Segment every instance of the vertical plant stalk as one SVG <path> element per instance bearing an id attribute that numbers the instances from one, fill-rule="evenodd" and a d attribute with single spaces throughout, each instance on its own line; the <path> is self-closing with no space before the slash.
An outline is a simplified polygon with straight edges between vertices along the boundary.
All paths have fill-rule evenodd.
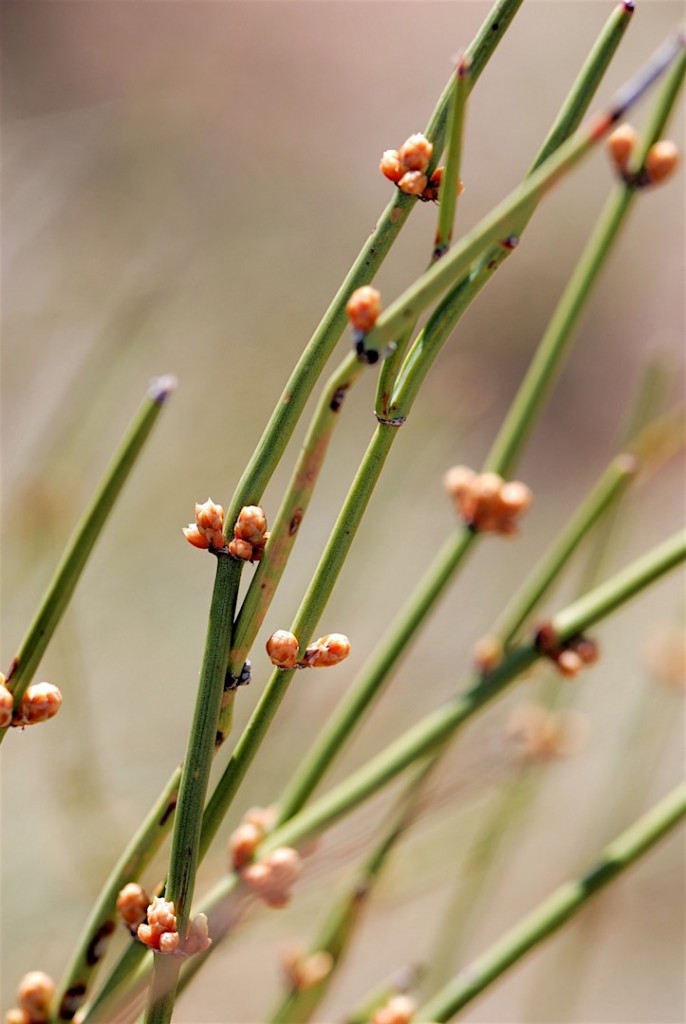
<path id="1" fill-rule="evenodd" d="M 152 381 L 145 398 L 113 457 L 92 499 L 78 523 L 32 622 L 8 670 L 6 684 L 13 694 L 17 707 L 31 681 L 56 628 L 70 601 L 84 568 L 109 515 L 167 399 L 176 386 L 176 380 L 170 376 L 163 376 Z M 1 743 L 8 729 L 0 729 Z"/>
<path id="2" fill-rule="evenodd" d="M 358 358 L 351 352 L 326 383 L 305 440 L 301 454 L 271 530 L 269 540 L 240 610 L 235 626 L 233 644 L 229 662 L 229 673 L 233 675 L 240 673 L 284 571 L 308 506 L 342 408 L 348 392 L 366 367 Z"/>
<path id="3" fill-rule="evenodd" d="M 235 607 L 238 574 L 235 562 L 226 554 L 217 556 L 217 568 L 196 702 L 181 778 L 177 808 L 174 820 L 165 898 L 174 904 L 178 930 L 183 942 L 188 924 L 198 864 L 202 819 L 226 675 Z M 146 1024 L 163 1024 L 171 1019 L 180 960 L 156 954 L 153 975 L 153 982 L 146 1017 Z"/>
<path id="4" fill-rule="evenodd" d="M 461 160 L 465 118 L 466 100 L 470 90 L 470 70 L 468 61 L 464 56 L 459 58 L 456 70 L 454 89 L 451 107 L 450 124 L 446 162 L 441 185 L 437 228 L 432 259 L 436 261 L 443 256 L 450 246 L 452 240 L 457 202 L 459 175 Z"/>
<path id="5" fill-rule="evenodd" d="M 416 1016 L 417 1021 L 447 1022 L 532 949 L 550 936 L 582 909 L 590 899 L 649 851 L 659 841 L 675 829 L 686 818 L 686 783 L 682 783 L 604 849 L 600 859 L 585 875 L 558 888 L 532 912 L 494 944 L 488 951 L 474 961 L 450 983 L 420 1008 Z"/>

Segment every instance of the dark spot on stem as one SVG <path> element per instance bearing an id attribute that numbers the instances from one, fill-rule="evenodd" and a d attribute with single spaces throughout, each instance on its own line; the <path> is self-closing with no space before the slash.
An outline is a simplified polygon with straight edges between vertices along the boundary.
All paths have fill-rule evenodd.
<path id="1" fill-rule="evenodd" d="M 82 982 L 77 982 L 66 991 L 61 1002 L 59 1009 L 59 1017 L 66 1020 L 72 1019 L 83 1002 L 86 992 L 86 985 Z"/>
<path id="2" fill-rule="evenodd" d="M 335 413 L 339 411 L 344 401 L 347 391 L 349 388 L 349 384 L 344 384 L 336 389 L 328 407 Z"/>
<path id="3" fill-rule="evenodd" d="M 225 736 L 222 730 L 218 730 L 215 736 L 215 740 L 214 744 L 216 750 L 224 743 Z"/>
<path id="4" fill-rule="evenodd" d="M 303 510 L 299 507 L 294 513 L 290 521 L 289 526 L 289 535 L 292 536 L 296 533 L 299 527 L 303 517 Z"/>
<path id="5" fill-rule="evenodd" d="M 159 826 L 161 827 L 165 825 L 170 816 L 174 813 L 177 803 L 178 794 L 175 794 L 170 800 L 159 821 Z"/>
<path id="6" fill-rule="evenodd" d="M 108 939 L 112 934 L 115 928 L 115 924 L 113 920 L 108 920 L 101 925 L 94 935 L 86 950 L 86 961 L 89 966 L 94 966 L 101 960 L 105 953 Z"/>
<path id="7" fill-rule="evenodd" d="M 19 661 L 17 657 L 13 658 L 13 659 L 6 676 L 6 683 L 11 680 L 19 665 Z"/>
<path id="8" fill-rule="evenodd" d="M 494 22 L 491 26 L 491 30 L 495 32 L 499 30 L 499 24 L 498 22 Z"/>

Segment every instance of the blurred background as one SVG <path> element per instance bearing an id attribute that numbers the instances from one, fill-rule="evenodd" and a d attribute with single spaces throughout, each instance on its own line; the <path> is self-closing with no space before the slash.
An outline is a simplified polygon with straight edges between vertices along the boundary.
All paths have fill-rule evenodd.
<path id="1" fill-rule="evenodd" d="M 115 510 L 38 674 L 62 688 L 66 705 L 49 727 L 9 736 L 3 748 L 2 821 L 3 886 L 2 1007 L 8 1009 L 21 974 L 38 967 L 60 977 L 101 881 L 185 751 L 214 568 L 182 539 L 196 499 L 226 503 L 299 354 L 389 198 L 389 185 L 377 171 L 380 154 L 424 127 L 459 51 L 467 46 L 490 7 L 482 2 L 273 3 L 9 2 L 3 4 L 3 638 L 5 672 L 74 525 L 153 375 L 172 371 L 180 384 Z M 613 180 L 599 152 L 545 200 L 518 249 L 469 311 L 434 368 L 399 438 L 318 633 L 344 631 L 354 652 L 336 672 L 298 676 L 198 885 L 200 893 L 224 871 L 226 837 L 248 805 L 269 803 L 424 571 L 423 551 L 437 549 L 455 522 L 440 479 L 451 464 L 480 465 Z M 472 646 L 613 456 L 646 366 L 655 359 L 668 370 L 673 403 L 683 385 L 684 174 L 639 199 L 577 331 L 575 346 L 517 473 L 537 494 L 520 539 L 484 541 L 397 673 L 388 691 L 331 775 L 337 780 L 461 686 Z M 457 963 L 480 952 L 561 881 L 590 864 L 603 844 L 675 784 L 684 764 L 683 689 L 679 688 L 684 581 L 676 573 L 601 626 L 602 662 L 573 685 L 588 736 L 575 755 L 545 764 L 508 840 Z M 527 959 L 462 1016 L 473 1022 L 674 1022 L 685 1019 L 683 839 L 674 836 L 561 934 Z M 379 982 L 403 966 L 432 961 L 437 923 L 456 886 L 469 889 L 468 852 L 506 788 L 513 760 L 502 733 L 513 707 L 536 694 L 538 680 L 528 680 L 470 725 L 442 774 L 436 804 L 397 851 L 348 962 L 318 1020 L 335 1021 Z M 458 229 L 468 229 L 521 180 L 612 6 L 610 2 L 525 3 L 470 99 Z M 260 1022 L 279 992 L 278 949 L 292 939 L 309 942 L 331 894 L 351 876 L 350 850 L 372 832 L 390 799 L 386 793 L 332 834 L 290 909 L 254 914 L 178 1003 L 178 1022 Z M 253 685 L 238 695 L 235 729 L 244 725 L 270 672 L 262 643 L 292 620 L 371 433 L 375 379 L 371 370 L 351 395 L 292 560 L 254 651 Z M 673 457 L 631 494 L 601 571 L 608 573 L 675 531 L 684 513 L 684 462 Z M 595 105 L 605 102 L 682 17 L 680 2 L 641 2 Z M 377 279 L 387 303 L 425 267 L 434 236 L 436 208 L 419 204 Z M 303 435 L 301 426 L 264 497 L 272 519 Z M 584 558 L 548 606 L 554 611 L 575 593 Z M 668 133 L 683 145 L 683 106 Z M 152 885 L 164 867 L 161 859 L 145 877 Z"/>

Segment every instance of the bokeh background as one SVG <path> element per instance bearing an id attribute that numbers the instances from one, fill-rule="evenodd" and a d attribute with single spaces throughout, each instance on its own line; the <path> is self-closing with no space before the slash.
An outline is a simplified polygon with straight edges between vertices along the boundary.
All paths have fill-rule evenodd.
<path id="1" fill-rule="evenodd" d="M 95 552 L 39 674 L 61 685 L 66 706 L 48 727 L 9 736 L 2 753 L 2 1007 L 9 1007 L 21 973 L 38 967 L 60 976 L 100 882 L 185 750 L 214 568 L 181 537 L 195 500 L 227 500 L 298 355 L 389 197 L 389 184 L 377 173 L 378 155 L 424 125 L 459 53 L 489 10 L 483 2 L 272 3 L 10 2 L 3 4 L 3 668 L 8 665 L 67 538 L 152 375 L 173 371 L 180 383 Z M 320 629 L 350 634 L 354 653 L 337 671 L 296 680 L 217 848 L 202 868 L 200 891 L 224 870 L 223 841 L 246 806 L 270 801 L 410 591 L 454 522 L 440 479 L 450 464 L 481 461 L 612 182 L 601 152 L 544 202 L 518 250 L 471 309 L 435 367 L 393 452 Z M 575 347 L 517 474 L 534 488 L 537 499 L 518 542 L 484 541 L 402 665 L 385 696 L 332 773 L 335 780 L 451 694 L 463 676 L 472 644 L 611 458 L 647 363 L 658 358 L 671 374 L 673 402 L 683 381 L 684 190 L 681 177 L 639 200 L 577 330 Z M 589 740 L 575 756 L 546 765 L 480 906 L 463 957 L 475 955 L 562 880 L 591 863 L 600 846 L 675 783 L 684 762 L 683 693 L 664 678 L 678 675 L 678 649 L 665 664 L 683 613 L 683 581 L 673 575 L 597 630 L 605 657 L 577 685 L 576 706 L 588 718 Z M 685 1018 L 683 840 L 674 836 L 563 933 L 527 959 L 462 1016 L 469 1021 L 677 1022 Z M 318 1020 L 335 1021 L 381 980 L 404 965 L 431 961 L 436 924 L 455 885 L 471 885 L 464 866 L 469 845 L 506 783 L 510 756 L 501 737 L 509 712 L 538 685 L 527 680 L 466 730 L 440 781 L 441 797 L 395 854 L 348 963 Z M 520 180 L 613 4 L 570 2 L 526 2 L 470 100 L 459 227 L 470 227 Z M 351 875 L 351 851 L 382 818 L 388 793 L 331 835 L 291 909 L 253 914 L 178 1004 L 178 1022 L 260 1022 L 279 991 L 278 949 L 289 940 L 311 938 L 329 897 Z M 245 723 L 269 674 L 262 647 L 267 634 L 290 623 L 372 430 L 373 371 L 353 391 L 290 566 L 254 652 L 254 685 L 239 694 L 236 729 Z M 684 514 L 684 464 L 675 457 L 633 491 L 602 570 L 607 573 L 674 531 Z M 598 97 L 605 101 L 682 17 L 681 3 L 639 0 L 633 23 Z M 435 226 L 435 207 L 420 205 L 377 279 L 385 297 L 395 296 L 426 265 Z M 299 429 L 264 498 L 272 518 L 303 435 Z M 579 583 L 573 574 L 549 605 L 558 608 Z M 683 107 L 669 134 L 683 137 Z"/>

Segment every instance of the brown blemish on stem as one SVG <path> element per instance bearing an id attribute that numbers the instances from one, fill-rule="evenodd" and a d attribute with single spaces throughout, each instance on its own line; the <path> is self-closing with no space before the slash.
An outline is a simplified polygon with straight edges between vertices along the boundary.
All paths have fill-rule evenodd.
<path id="1" fill-rule="evenodd" d="M 174 812 L 177 804 L 178 794 L 177 791 L 170 799 L 159 821 L 159 825 L 160 827 L 164 826 L 168 819 Z"/>
<path id="2" fill-rule="evenodd" d="M 59 1018 L 65 1020 L 72 1020 L 83 1001 L 87 990 L 86 984 L 82 982 L 77 982 L 66 991 L 59 1007 Z"/>
<path id="3" fill-rule="evenodd" d="M 115 929 L 115 925 L 114 921 L 110 919 L 102 924 L 94 934 L 86 950 L 86 961 L 89 966 L 94 966 L 101 960 L 105 953 L 109 939 Z"/>
<path id="4" fill-rule="evenodd" d="M 345 397 L 350 385 L 349 384 L 345 384 L 338 387 L 335 391 L 330 402 L 329 408 L 335 413 L 339 411 L 343 404 Z"/>
<path id="5" fill-rule="evenodd" d="M 301 508 L 297 508 L 291 518 L 289 525 L 289 536 L 293 536 L 297 531 L 303 518 L 303 511 Z"/>
<path id="6" fill-rule="evenodd" d="M 12 677 L 15 673 L 19 665 L 19 661 L 16 656 L 12 661 L 5 679 L 5 682 L 8 683 L 11 681 Z"/>

